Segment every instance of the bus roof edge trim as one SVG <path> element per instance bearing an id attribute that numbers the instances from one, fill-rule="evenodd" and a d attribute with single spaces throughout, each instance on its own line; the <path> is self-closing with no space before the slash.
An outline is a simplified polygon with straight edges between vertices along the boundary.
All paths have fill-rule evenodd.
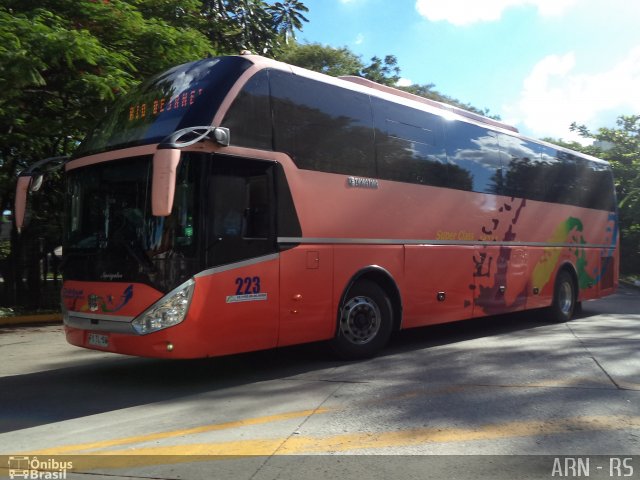
<path id="1" fill-rule="evenodd" d="M 467 110 L 423 97 L 392 87 L 380 84 L 364 78 L 355 76 L 340 76 L 338 78 L 383 92 L 432 106 L 482 123 L 487 124 L 517 133 L 520 131 L 515 127 L 507 124 Z"/>

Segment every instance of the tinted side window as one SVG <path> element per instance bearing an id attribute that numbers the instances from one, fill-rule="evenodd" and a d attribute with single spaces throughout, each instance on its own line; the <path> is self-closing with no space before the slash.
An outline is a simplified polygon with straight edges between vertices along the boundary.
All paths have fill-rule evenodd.
<path id="1" fill-rule="evenodd" d="M 598 209 L 610 211 L 615 211 L 616 202 L 612 172 L 609 166 L 591 161 L 585 161 L 588 175 L 584 180 L 584 191 L 582 199 L 583 205 L 587 208 Z"/>
<path id="2" fill-rule="evenodd" d="M 422 111 L 376 98 L 372 98 L 376 131 L 376 157 L 379 176 L 386 179 L 436 186 L 445 186 L 447 182 L 447 171 L 446 156 L 444 148 L 443 121 L 441 117 Z"/>
<path id="3" fill-rule="evenodd" d="M 221 125 L 230 129 L 231 143 L 238 146 L 263 149 L 272 149 L 272 129 L 269 96 L 269 83 L 267 71 L 260 71 L 247 82 L 232 104 Z"/>
<path id="4" fill-rule="evenodd" d="M 507 135 L 499 134 L 498 139 L 502 155 L 503 171 L 503 194 L 508 196 L 525 198 L 543 201 L 547 198 L 548 184 L 547 180 L 550 164 L 542 159 L 541 146 L 535 143 Z"/>
<path id="5" fill-rule="evenodd" d="M 568 152 L 561 151 L 551 147 L 540 145 L 522 139 L 500 134 L 499 141 L 505 166 L 504 175 L 504 194 L 519 197 L 548 202 L 566 204 L 595 209 L 610 210 L 615 209 L 615 199 L 610 168 L 605 164 L 596 163 Z"/>
<path id="6" fill-rule="evenodd" d="M 458 121 L 450 121 L 446 124 L 446 148 L 450 171 L 449 187 L 484 193 L 500 194 L 502 189 L 502 171 L 497 139 L 495 133 L 482 127 Z"/>
<path id="7" fill-rule="evenodd" d="M 543 200 L 550 202 L 581 206 L 581 196 L 580 177 L 579 172 L 583 159 L 572 154 L 549 147 L 545 146 L 541 146 L 541 157 L 546 166 L 546 181 L 547 187 L 546 194 Z"/>
<path id="8" fill-rule="evenodd" d="M 211 164 L 208 178 L 207 199 L 206 208 L 207 238 L 206 244 L 207 266 L 216 266 L 262 255 L 275 251 L 275 216 L 272 165 L 268 163 L 218 156 Z"/>
<path id="9" fill-rule="evenodd" d="M 272 70 L 270 74 L 273 116 L 274 120 L 274 149 L 290 154 L 299 168 L 371 177 L 376 175 L 373 148 L 373 131 L 371 107 L 368 96 L 338 87 L 284 72 Z"/>

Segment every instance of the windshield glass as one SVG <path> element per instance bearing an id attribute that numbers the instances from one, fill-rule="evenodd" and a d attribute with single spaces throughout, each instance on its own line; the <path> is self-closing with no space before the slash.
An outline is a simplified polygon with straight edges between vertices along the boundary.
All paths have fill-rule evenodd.
<path id="1" fill-rule="evenodd" d="M 67 259 L 64 271 L 66 279 L 102 281 L 135 281 L 149 284 L 163 291 L 168 291 L 198 270 L 197 245 L 199 230 L 196 223 L 201 162 L 196 161 L 199 154 L 183 154 L 178 171 L 178 176 L 172 214 L 166 218 L 151 215 L 151 190 L 152 160 L 150 156 L 125 159 L 120 161 L 103 163 L 68 171 L 67 194 L 67 215 L 65 229 L 64 251 Z"/>
<path id="2" fill-rule="evenodd" d="M 186 127 L 211 125 L 214 115 L 227 93 L 245 69 L 252 64 L 242 57 L 219 57 L 184 64 L 173 68 L 148 80 L 121 97 L 94 131 L 79 147 L 75 157 L 92 154 L 111 149 L 145 144 L 158 143 L 175 131 Z"/>

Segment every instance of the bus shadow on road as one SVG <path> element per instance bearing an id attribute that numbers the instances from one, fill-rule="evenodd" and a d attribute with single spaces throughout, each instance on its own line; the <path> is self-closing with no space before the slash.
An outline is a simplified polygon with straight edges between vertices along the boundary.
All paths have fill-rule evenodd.
<path id="1" fill-rule="evenodd" d="M 64 367 L 46 371 L 0 378 L 0 433 L 6 432 L 158 402 L 169 401 L 200 394 L 277 379 L 311 376 L 315 378 L 330 377 L 335 371 L 348 372 L 353 362 L 344 362 L 333 357 L 324 343 L 304 345 L 224 357 L 196 360 L 163 360 L 116 356 L 92 361 L 80 366 Z M 451 323 L 402 331 L 395 335 L 390 345 L 376 358 L 357 362 L 363 368 L 401 362 L 411 363 L 417 358 L 445 356 L 434 347 L 451 346 L 460 350 L 465 348 L 457 343 L 498 336 L 508 337 L 512 334 L 540 335 L 532 330 L 541 329 L 547 333 L 552 329 L 563 328 L 563 324 L 553 324 L 546 319 L 544 310 L 536 310 Z M 574 321 L 578 324 L 613 310 L 617 314 L 637 314 L 638 293 L 623 291 L 613 297 L 585 303 L 583 310 Z M 297 382 L 292 382 L 291 390 L 298 388 Z"/>

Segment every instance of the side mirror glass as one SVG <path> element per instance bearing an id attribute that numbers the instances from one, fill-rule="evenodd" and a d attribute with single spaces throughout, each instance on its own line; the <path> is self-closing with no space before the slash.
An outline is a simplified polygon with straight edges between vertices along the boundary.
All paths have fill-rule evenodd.
<path id="1" fill-rule="evenodd" d="M 31 182 L 29 186 L 29 191 L 31 192 L 35 192 L 39 191 L 43 184 L 44 179 L 44 175 L 42 174 L 38 174 L 32 177 Z"/>
<path id="2" fill-rule="evenodd" d="M 154 153 L 153 160 L 152 199 L 152 214 L 155 216 L 167 216 L 171 214 L 174 198 L 176 186 L 177 169 L 180 161 L 180 149 L 159 149 Z"/>

